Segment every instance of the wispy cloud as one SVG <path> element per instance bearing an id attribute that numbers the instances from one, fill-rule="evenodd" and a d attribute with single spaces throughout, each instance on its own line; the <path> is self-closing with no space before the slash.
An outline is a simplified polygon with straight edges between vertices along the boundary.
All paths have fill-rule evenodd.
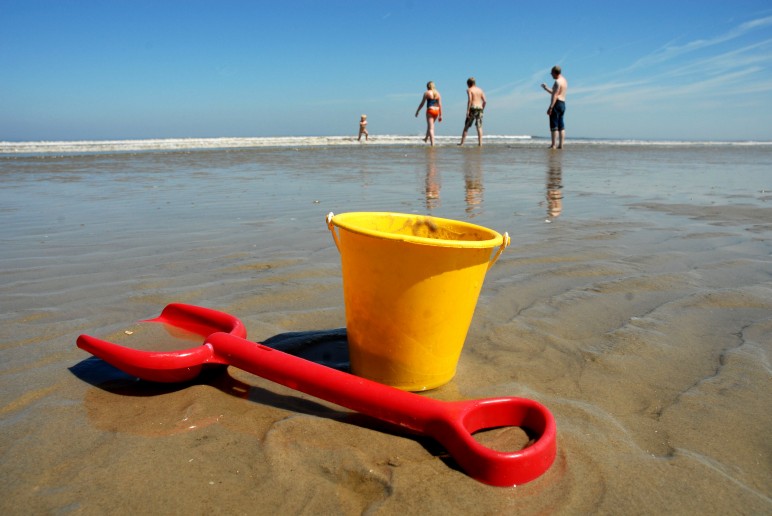
<path id="1" fill-rule="evenodd" d="M 630 66 L 591 78 L 592 82 L 574 77 L 570 87 L 571 104 L 575 106 L 584 105 L 618 107 L 640 106 L 644 110 L 653 105 L 668 105 L 675 102 L 686 103 L 712 102 L 719 98 L 726 102 L 748 103 L 742 96 L 761 93 L 772 94 L 772 39 L 765 32 L 761 41 L 749 41 L 747 37 L 756 31 L 772 26 L 772 15 L 745 22 L 715 37 L 695 40 L 679 45 L 670 43 L 638 59 Z M 544 73 L 540 71 L 528 78 L 496 89 L 497 104 L 514 109 L 524 108 L 544 96 L 538 86 Z"/>
<path id="2" fill-rule="evenodd" d="M 500 108 L 519 109 L 534 104 L 535 101 L 545 99 L 545 93 L 539 86 L 544 79 L 545 75 L 544 70 L 538 70 L 529 77 L 524 79 L 502 85 L 488 90 L 487 95 L 491 100 L 495 99 L 496 105 Z"/>
<path id="3" fill-rule="evenodd" d="M 642 68 L 646 68 L 655 65 L 668 62 L 687 54 L 735 40 L 751 32 L 764 27 L 772 26 L 772 16 L 749 21 L 731 29 L 725 33 L 709 39 L 698 39 L 682 45 L 672 44 L 667 44 L 650 54 L 639 59 L 628 68 L 624 72 Z"/>
<path id="4" fill-rule="evenodd" d="M 619 74 L 628 78 L 624 81 L 603 83 L 574 88 L 572 92 L 575 99 L 587 104 L 610 103 L 616 105 L 634 103 L 640 104 L 653 101 L 695 99 L 699 97 L 711 97 L 720 96 L 728 101 L 735 97 L 754 92 L 772 93 L 772 76 L 770 70 L 772 63 L 772 40 L 765 40 L 757 43 L 696 59 L 680 59 L 668 66 L 637 73 L 629 71 Z"/>

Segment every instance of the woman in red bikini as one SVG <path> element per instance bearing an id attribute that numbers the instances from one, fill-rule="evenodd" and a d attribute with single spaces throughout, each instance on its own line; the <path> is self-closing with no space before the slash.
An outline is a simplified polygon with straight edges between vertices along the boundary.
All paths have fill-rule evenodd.
<path id="1" fill-rule="evenodd" d="M 426 103 L 427 132 L 423 142 L 429 140 L 432 146 L 434 146 L 434 130 L 435 120 L 442 121 L 442 114 L 441 95 L 436 89 L 433 81 L 427 82 L 427 90 L 424 94 L 415 114 L 416 118 Z"/>

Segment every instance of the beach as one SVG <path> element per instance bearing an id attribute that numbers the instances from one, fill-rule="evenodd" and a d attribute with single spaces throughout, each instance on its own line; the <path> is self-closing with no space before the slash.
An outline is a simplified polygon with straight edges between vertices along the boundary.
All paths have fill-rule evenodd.
<path id="1" fill-rule="evenodd" d="M 547 140 L 496 136 L 482 148 L 441 138 L 435 149 L 418 144 L 417 138 L 377 138 L 369 143 L 324 138 L 214 142 L 0 145 L 0 293 L 3 300 L 0 383 L 1 512 L 5 514 L 400 514 L 769 514 L 772 510 L 772 176 L 772 143 L 571 141 L 563 151 L 548 151 Z M 325 222 L 326 214 L 355 211 L 418 213 L 472 222 L 510 235 L 513 243 L 487 273 L 454 380 L 421 396 L 447 401 L 503 396 L 531 397 L 556 416 L 558 455 L 552 467 L 536 481 L 510 488 L 491 487 L 468 477 L 433 441 L 404 433 L 234 368 L 176 386 L 139 381 L 75 347 L 78 334 L 149 348 L 139 321 L 158 315 L 168 302 L 192 303 L 231 313 L 243 321 L 251 339 L 260 342 L 292 333 L 343 329 L 346 325 L 339 254 Z M 338 341 L 295 346 L 294 351 L 315 361 L 345 366 L 345 347 Z"/>

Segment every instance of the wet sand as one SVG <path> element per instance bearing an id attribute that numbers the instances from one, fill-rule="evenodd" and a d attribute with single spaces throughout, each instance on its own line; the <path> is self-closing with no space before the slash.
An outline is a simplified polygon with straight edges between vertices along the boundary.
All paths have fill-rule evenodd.
<path id="1" fill-rule="evenodd" d="M 772 369 L 772 195 L 770 147 L 573 146 L 560 153 L 530 146 L 505 145 L 475 149 L 405 147 L 297 148 L 0 158 L 0 294 L 3 298 L 0 383 L 1 511 L 5 514 L 341 513 L 492 514 L 496 513 L 755 514 L 772 513 Z M 183 385 L 157 385 L 133 379 L 74 347 L 83 332 L 129 344 L 143 335 L 135 322 L 156 315 L 169 302 L 194 303 L 230 312 L 244 321 L 253 340 L 287 341 L 287 333 L 345 328 L 339 256 L 323 219 L 326 213 L 369 210 L 425 213 L 471 221 L 511 235 L 514 241 L 487 275 L 454 380 L 422 395 L 443 400 L 522 395 L 547 405 L 558 422 L 558 456 L 551 470 L 534 482 L 511 488 L 488 487 L 463 474 L 434 442 L 404 434 L 330 404 L 232 368 Z M 323 363 L 345 367 L 346 351 L 337 332 L 329 339 L 301 341 L 291 350 Z"/>

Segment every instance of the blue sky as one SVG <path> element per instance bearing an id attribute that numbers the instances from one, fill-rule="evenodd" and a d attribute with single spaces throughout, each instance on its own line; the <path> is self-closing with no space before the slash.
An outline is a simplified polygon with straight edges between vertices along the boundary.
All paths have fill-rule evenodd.
<path id="1" fill-rule="evenodd" d="M 560 63 L 569 82 L 566 120 L 569 137 L 711 140 L 772 140 L 772 4 L 767 1 L 550 1 L 357 1 L 132 1 L 0 0 L 0 141 L 356 134 L 359 115 L 367 112 L 371 134 L 421 134 L 426 126 L 423 117 L 413 117 L 427 81 L 433 79 L 442 95 L 445 118 L 438 128 L 439 135 L 460 136 L 464 117 L 466 78 L 474 75 L 488 96 L 485 133 L 548 136 L 546 109 L 549 96 L 538 85 L 550 81 L 549 68 Z"/>

